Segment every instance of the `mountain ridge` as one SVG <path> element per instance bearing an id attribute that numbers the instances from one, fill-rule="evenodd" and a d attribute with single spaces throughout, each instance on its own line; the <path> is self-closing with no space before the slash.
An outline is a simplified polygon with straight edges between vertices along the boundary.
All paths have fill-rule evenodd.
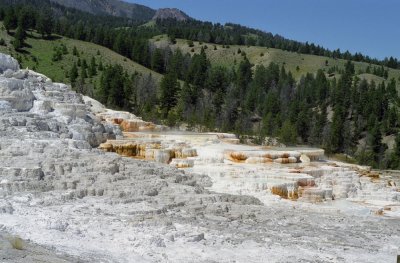
<path id="1" fill-rule="evenodd" d="M 187 14 L 180 10 L 176 8 L 167 8 L 153 9 L 144 5 L 117 0 L 49 0 L 52 2 L 67 7 L 76 9 L 96 15 L 110 15 L 118 17 L 129 18 L 136 20 L 140 20 L 147 21 L 161 19 L 175 19 L 179 21 L 185 21 L 191 19 Z"/>
<path id="2" fill-rule="evenodd" d="M 191 20 L 192 18 L 182 11 L 176 8 L 160 8 L 162 9 L 158 9 L 152 19 L 154 20 L 161 19 L 161 20 L 166 19 L 175 19 L 178 21 L 182 21 Z"/>
<path id="3" fill-rule="evenodd" d="M 134 18 L 137 20 L 151 20 L 154 15 L 156 14 L 156 10 L 146 6 L 138 4 L 125 2 L 118 0 L 49 0 L 52 2 L 68 7 L 73 8 L 96 15 L 103 14 L 127 18 Z"/>

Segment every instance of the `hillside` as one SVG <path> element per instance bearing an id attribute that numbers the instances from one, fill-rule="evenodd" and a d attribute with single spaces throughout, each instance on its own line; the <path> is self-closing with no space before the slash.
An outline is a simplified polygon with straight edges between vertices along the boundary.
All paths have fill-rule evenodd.
<path id="1" fill-rule="evenodd" d="M 51 1 L 67 7 L 73 8 L 96 15 L 103 14 L 111 15 L 115 16 L 128 18 L 132 18 L 136 20 L 150 20 L 155 15 L 156 11 L 148 7 L 141 5 L 132 3 L 128 3 L 123 1 L 117 0 L 60 0 L 51 0 Z"/>
<path id="2" fill-rule="evenodd" d="M 0 22 L 0 38 L 5 40 L 7 46 L 0 46 L 0 52 L 13 55 L 20 58 L 21 67 L 25 68 L 28 67 L 48 76 L 54 81 L 66 83 L 70 82 L 64 71 L 71 69 L 72 63 L 77 62 L 77 58 L 71 53 L 75 46 L 80 54 L 79 57 L 82 60 L 90 61 L 93 56 L 98 64 L 101 61 L 104 65 L 110 64 L 111 65 L 119 64 L 130 74 L 138 73 L 145 76 L 151 74 L 157 82 L 161 79 L 162 75 L 147 68 L 129 59 L 122 56 L 107 48 L 88 42 L 56 36 L 51 40 L 42 39 L 35 33 L 30 33 L 32 34 L 27 40 L 27 46 L 24 53 L 17 53 L 10 43 L 13 38 L 6 33 L 2 22 Z M 55 48 L 58 48 L 62 45 L 66 45 L 69 54 L 63 55 L 63 60 L 57 61 L 52 60 Z M 87 80 L 88 83 L 95 83 L 99 81 L 100 74 Z"/>
<path id="3" fill-rule="evenodd" d="M 228 46 L 206 43 L 201 43 L 197 41 L 193 41 L 193 47 L 190 47 L 187 40 L 183 39 L 177 39 L 176 44 L 172 45 L 166 35 L 153 37 L 152 41 L 157 47 L 162 48 L 169 47 L 174 50 L 178 48 L 184 53 L 199 54 L 202 48 L 207 47 L 205 50 L 208 58 L 213 65 L 220 65 L 228 67 L 235 65 L 237 66 L 242 61 L 245 53 L 251 63 L 255 65 L 263 65 L 267 66 L 272 62 L 276 63 L 279 65 L 284 65 L 287 70 L 292 72 L 293 76 L 298 80 L 304 75 L 308 73 L 316 73 L 320 68 L 327 72 L 334 67 L 341 69 L 345 68 L 346 60 L 314 55 L 303 54 L 272 48 L 254 46 L 238 45 L 232 45 Z M 369 81 L 373 80 L 377 83 L 384 81 L 384 78 L 371 74 L 365 73 L 368 66 L 375 66 L 364 62 L 354 62 L 355 69 L 361 79 L 365 79 Z M 400 80 L 400 73 L 399 69 L 386 68 L 389 73 L 388 79 L 394 78 Z M 398 82 L 398 86 L 400 89 L 400 81 Z M 340 75 L 336 72 L 335 76 Z"/>

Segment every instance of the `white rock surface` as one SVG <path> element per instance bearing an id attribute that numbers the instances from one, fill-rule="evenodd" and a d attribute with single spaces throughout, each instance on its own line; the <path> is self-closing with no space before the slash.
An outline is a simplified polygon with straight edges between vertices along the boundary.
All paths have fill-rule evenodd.
<path id="1" fill-rule="evenodd" d="M 1 53 L 0 54 L 0 74 L 5 72 L 7 70 L 11 71 L 9 72 L 18 71 L 19 69 L 19 64 L 15 59 L 8 55 Z"/>
<path id="2" fill-rule="evenodd" d="M 277 177 L 273 170 L 260 177 L 268 168 L 259 165 L 261 174 L 249 166 L 224 163 L 224 153 L 217 143 L 205 148 L 196 149 L 198 156 L 194 161 L 194 174 L 165 165 L 127 158 L 93 148 L 116 134 L 117 126 L 107 127 L 95 116 L 96 111 L 77 94 L 62 84 L 54 84 L 44 76 L 30 71 L 16 71 L 15 61 L 0 55 L 0 65 L 9 73 L 0 76 L 1 93 L 0 106 L 0 231 L 19 236 L 44 248 L 27 249 L 22 256 L 4 243 L 0 233 L 0 262 L 32 262 L 40 252 L 40 262 L 297 262 L 394 262 L 400 243 L 400 226 L 396 220 L 363 212 L 364 207 L 331 206 L 324 203 L 317 205 L 307 203 L 286 201 L 265 193 L 271 180 L 282 180 L 282 173 Z M 321 178 L 321 186 L 329 187 L 341 173 L 332 176 L 317 169 L 315 175 L 286 173 L 285 177 L 286 187 L 290 187 L 289 182 L 307 181 L 313 177 Z M 337 195 L 352 193 L 353 174 L 342 174 L 349 180 L 332 192 Z M 215 171 L 205 163 L 212 162 L 222 167 Z M 69 256 L 56 257 L 51 253 L 63 253 Z M 246 179 L 240 172 L 241 168 L 248 174 Z M 230 194 L 241 192 L 252 196 Z"/>

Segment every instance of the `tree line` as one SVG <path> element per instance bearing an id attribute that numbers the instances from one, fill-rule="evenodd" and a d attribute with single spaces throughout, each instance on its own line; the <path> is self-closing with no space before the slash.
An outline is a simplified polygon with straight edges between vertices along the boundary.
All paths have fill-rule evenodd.
<path id="1" fill-rule="evenodd" d="M 288 39 L 276 34 L 246 27 L 238 24 L 228 23 L 224 25 L 217 23 L 205 22 L 196 20 L 178 21 L 171 19 L 156 20 L 159 28 L 163 33 L 168 35 L 171 39 L 181 38 L 195 41 L 225 45 L 243 45 L 258 46 L 281 49 L 292 52 L 297 52 L 303 54 L 309 54 L 329 57 L 339 59 L 349 60 L 374 64 L 381 65 L 396 69 L 400 68 L 400 61 L 396 58 L 392 57 L 381 60 L 375 59 L 357 52 L 352 54 L 348 51 L 344 52 L 338 49 L 332 51 L 316 44 L 307 42 L 305 43 Z"/>

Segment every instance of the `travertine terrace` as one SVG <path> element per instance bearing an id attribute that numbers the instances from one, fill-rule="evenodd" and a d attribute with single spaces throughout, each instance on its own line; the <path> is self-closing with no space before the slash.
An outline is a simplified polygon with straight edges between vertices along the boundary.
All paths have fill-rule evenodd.
<path id="1" fill-rule="evenodd" d="M 268 149 L 237 144 L 237 139 L 227 134 L 199 134 L 166 132 L 164 127 L 145 122 L 127 113 L 113 112 L 104 108 L 98 102 L 73 92 L 67 85 L 54 83 L 46 77 L 30 70 L 20 70 L 17 62 L 8 56 L 0 54 L 0 262 L 30 262 L 39 258 L 43 262 L 262 262 L 394 262 L 400 245 L 399 194 L 395 178 L 377 177 L 364 168 L 320 160 L 321 152 L 308 149 Z M 27 244 L 23 256 L 6 243 L 5 235 L 20 236 Z"/>
<path id="2" fill-rule="evenodd" d="M 333 200 L 344 200 L 363 203 L 373 210 L 383 209 L 386 214 L 396 216 L 399 211 L 400 194 L 398 186 L 399 182 L 399 177 L 383 176 L 371 171 L 369 167 L 345 164 L 326 160 L 323 150 L 307 148 L 278 148 L 241 145 L 233 134 L 176 132 L 168 131 L 154 125 L 152 130 L 131 132 L 124 129 L 125 125 L 120 125 L 123 133 L 118 140 L 110 140 L 100 145 L 100 149 L 109 152 L 115 152 L 124 156 L 164 163 L 197 174 L 206 175 L 212 179 L 213 183 L 210 189 L 215 191 L 236 194 L 246 194 L 254 196 L 268 203 L 272 195 L 277 195 L 284 199 L 297 200 L 312 203 L 319 203 L 329 201 L 334 204 Z M 129 119 L 120 121 L 134 123 L 144 123 L 133 115 L 126 115 Z M 114 120 L 121 114 L 114 112 L 115 116 L 111 118 L 112 114 L 108 113 L 108 122 L 115 124 Z"/>

